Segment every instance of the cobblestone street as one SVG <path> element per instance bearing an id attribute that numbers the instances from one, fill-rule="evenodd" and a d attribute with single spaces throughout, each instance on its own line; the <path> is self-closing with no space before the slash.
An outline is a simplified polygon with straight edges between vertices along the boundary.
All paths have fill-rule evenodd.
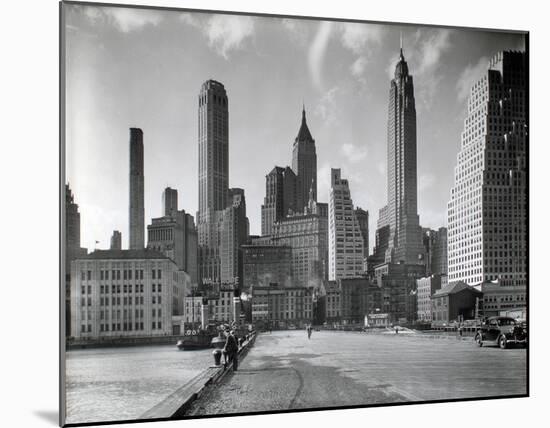
<path id="1" fill-rule="evenodd" d="M 310 341 L 304 331 L 280 331 L 259 335 L 255 345 L 243 361 L 238 372 L 232 374 L 195 404 L 189 415 L 231 413 L 400 402 L 526 394 L 526 349 L 502 349 L 486 346 L 479 348 L 471 340 L 431 339 L 410 335 L 381 335 L 340 332 L 314 332 Z"/>

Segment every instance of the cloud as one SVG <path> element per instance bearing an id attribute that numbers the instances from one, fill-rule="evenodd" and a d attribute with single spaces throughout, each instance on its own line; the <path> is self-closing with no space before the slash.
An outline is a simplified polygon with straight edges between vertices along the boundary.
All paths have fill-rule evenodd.
<path id="1" fill-rule="evenodd" d="M 367 64 L 367 58 L 364 56 L 359 56 L 353 63 L 350 68 L 352 75 L 357 78 L 357 80 L 363 84 L 364 85 L 366 85 L 367 80 L 365 77 L 365 72 Z"/>
<path id="2" fill-rule="evenodd" d="M 351 23 L 341 23 L 341 41 L 343 46 L 357 55 L 365 54 L 365 51 L 370 49 L 372 46 L 380 43 L 383 35 L 383 26 L 373 24 Z"/>
<path id="3" fill-rule="evenodd" d="M 367 82 L 365 75 L 366 67 L 368 63 L 368 59 L 372 54 L 373 49 L 381 43 L 385 31 L 383 26 L 372 24 L 346 23 L 340 24 L 340 39 L 342 46 L 352 52 L 357 57 L 350 67 L 351 74 L 364 86 Z"/>
<path id="4" fill-rule="evenodd" d="M 283 28 L 290 36 L 293 42 L 295 42 L 302 47 L 307 46 L 307 43 L 310 36 L 310 25 L 305 25 L 303 21 L 299 21 L 295 19 L 287 18 L 283 18 L 281 21 Z"/>
<path id="5" fill-rule="evenodd" d="M 254 19 L 249 16 L 243 16 L 219 14 L 213 15 L 206 17 L 199 15 L 188 13 L 181 13 L 179 19 L 186 24 L 201 30 L 203 34 L 208 40 L 209 47 L 224 58 L 229 59 L 230 52 L 240 50 L 244 45 L 246 40 L 253 36 L 255 28 Z"/>
<path id="6" fill-rule="evenodd" d="M 209 42 L 210 47 L 226 59 L 228 59 L 228 55 L 230 51 L 239 50 L 243 45 L 246 39 L 252 36 L 254 32 L 254 21 L 252 17 L 248 16 L 218 15 L 213 15 L 209 20 L 205 29 Z"/>
<path id="7" fill-rule="evenodd" d="M 451 45 L 450 40 L 451 30 L 447 29 L 440 29 L 442 30 L 431 31 L 428 36 L 423 39 L 420 44 L 420 61 L 416 73 L 419 75 L 430 73 L 438 69 L 441 64 L 441 58 L 444 53 L 450 49 Z M 417 33 L 419 38 L 423 35 L 419 29 Z"/>
<path id="8" fill-rule="evenodd" d="M 320 117 L 323 121 L 325 125 L 333 125 L 338 122 L 338 109 L 336 101 L 336 97 L 340 91 L 340 87 L 336 86 L 325 92 L 315 107 L 314 114 Z"/>
<path id="9" fill-rule="evenodd" d="M 318 29 L 313 41 L 309 48 L 308 57 L 308 63 L 311 76 L 314 84 L 318 89 L 322 89 L 323 85 L 322 78 L 322 71 L 323 61 L 331 34 L 332 30 L 332 22 L 326 21 L 321 21 L 318 26 Z"/>
<path id="10" fill-rule="evenodd" d="M 479 80 L 488 69 L 489 57 L 481 57 L 478 62 L 474 65 L 470 64 L 462 71 L 457 81 L 456 85 L 457 93 L 457 97 L 460 102 L 464 102 L 468 98 L 471 88 L 476 81 Z"/>
<path id="11" fill-rule="evenodd" d="M 94 23 L 99 21 L 108 23 L 112 25 L 121 32 L 126 33 L 139 30 L 148 25 L 156 26 L 162 21 L 163 17 L 158 11 L 153 10 L 130 8 L 84 6 L 84 14 Z"/>
<path id="12" fill-rule="evenodd" d="M 362 161 L 367 157 L 368 151 L 366 147 L 359 147 L 351 143 L 346 143 L 341 146 L 341 151 L 346 158 L 348 162 L 352 163 L 356 163 Z"/>

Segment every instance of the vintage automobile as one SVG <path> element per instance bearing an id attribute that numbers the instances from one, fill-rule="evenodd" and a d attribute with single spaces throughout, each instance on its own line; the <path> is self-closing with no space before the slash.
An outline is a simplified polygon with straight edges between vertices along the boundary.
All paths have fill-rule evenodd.
<path id="1" fill-rule="evenodd" d="M 477 345 L 481 347 L 487 342 L 498 345 L 502 350 L 513 344 L 520 344 L 527 347 L 527 331 L 523 324 L 510 317 L 498 316 L 494 316 L 488 318 L 478 329 L 475 336 L 475 341 Z"/>

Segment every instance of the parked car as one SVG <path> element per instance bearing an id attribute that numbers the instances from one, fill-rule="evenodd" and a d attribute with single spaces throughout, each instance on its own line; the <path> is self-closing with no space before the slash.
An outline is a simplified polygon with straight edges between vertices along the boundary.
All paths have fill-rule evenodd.
<path id="1" fill-rule="evenodd" d="M 507 348 L 510 344 L 521 344 L 526 347 L 527 343 L 527 331 L 521 323 L 510 317 L 498 316 L 494 316 L 488 318 L 477 331 L 475 337 L 475 341 L 480 348 L 487 342 L 497 345 L 503 349 Z"/>

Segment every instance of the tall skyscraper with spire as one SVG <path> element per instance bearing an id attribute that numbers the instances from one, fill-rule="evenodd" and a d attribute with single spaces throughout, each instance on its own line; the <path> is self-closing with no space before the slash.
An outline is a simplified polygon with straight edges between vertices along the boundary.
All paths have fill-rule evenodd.
<path id="1" fill-rule="evenodd" d="M 143 249 L 145 244 L 144 233 L 145 235 L 144 206 L 144 158 L 143 131 L 138 128 L 130 128 L 130 163 L 129 204 L 129 249 Z"/>
<path id="2" fill-rule="evenodd" d="M 377 256 L 381 262 L 416 264 L 423 263 L 424 250 L 422 243 L 422 230 L 420 226 L 417 208 L 417 158 L 416 115 L 413 78 L 410 74 L 401 45 L 399 61 L 396 66 L 394 76 L 390 84 L 387 131 L 387 205 L 381 209 L 378 224 L 378 229 L 386 231 L 376 235 L 383 238 L 384 242 L 377 242 Z"/>
<path id="3" fill-rule="evenodd" d="M 292 168 L 298 178 L 297 187 L 297 198 L 296 211 L 302 212 L 308 203 L 310 187 L 313 191 L 313 200 L 317 202 L 317 160 L 315 142 L 307 126 L 306 119 L 305 106 L 303 106 L 301 126 L 293 144 L 293 149 Z"/>

